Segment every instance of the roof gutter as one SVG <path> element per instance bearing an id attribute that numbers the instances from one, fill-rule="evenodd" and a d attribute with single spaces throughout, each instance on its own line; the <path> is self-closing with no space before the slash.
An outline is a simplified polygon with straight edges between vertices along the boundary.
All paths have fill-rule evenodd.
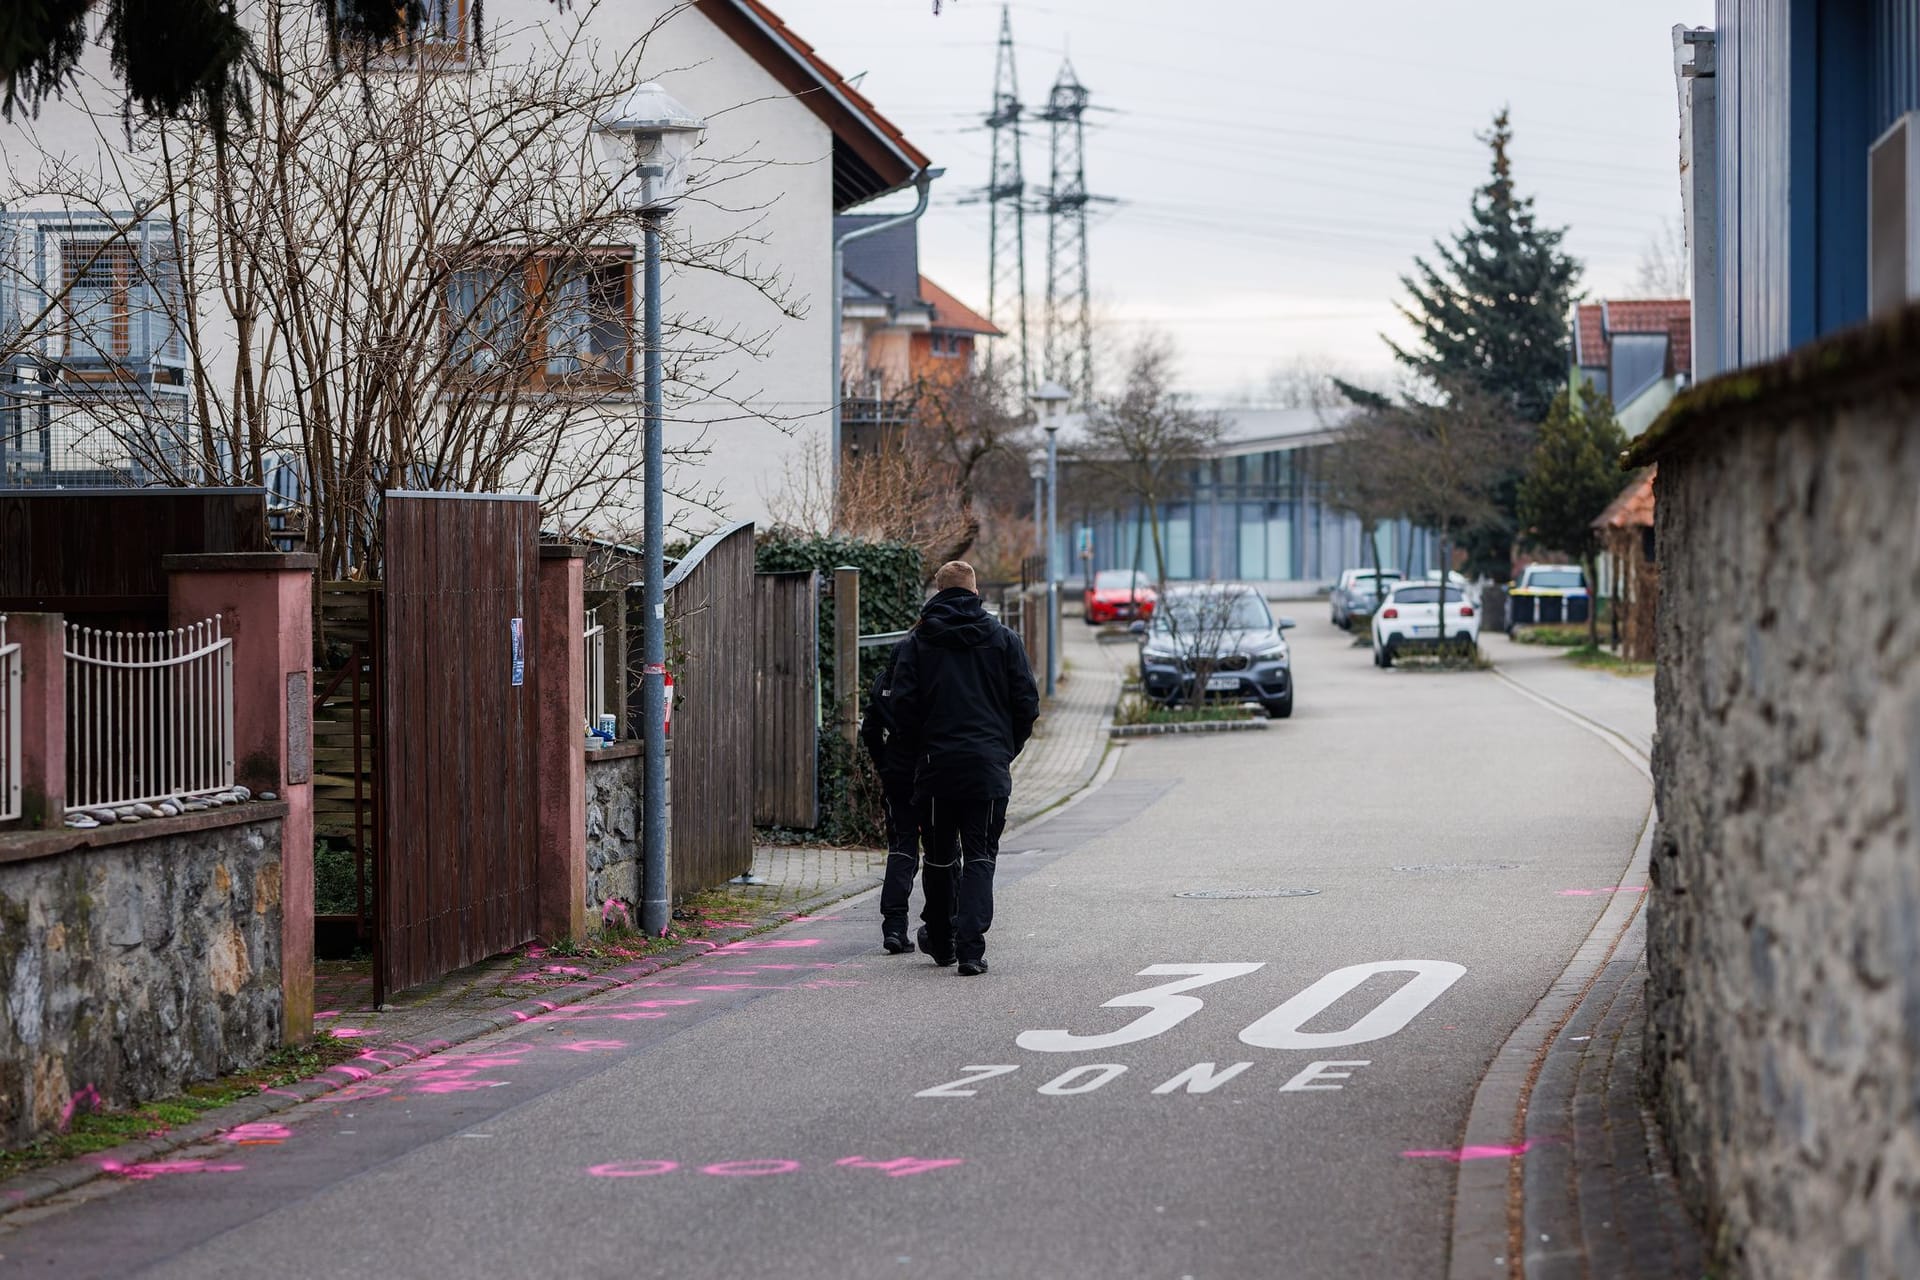
<path id="1" fill-rule="evenodd" d="M 932 182 L 944 173 L 944 169 L 930 167 L 919 169 L 913 180 L 918 194 L 915 207 L 907 213 L 846 231 L 834 238 L 832 257 L 832 398 L 830 455 L 831 497 L 836 513 L 840 484 L 843 439 L 842 408 L 845 392 L 843 363 L 844 251 L 846 244 L 918 220 L 928 209 Z"/>

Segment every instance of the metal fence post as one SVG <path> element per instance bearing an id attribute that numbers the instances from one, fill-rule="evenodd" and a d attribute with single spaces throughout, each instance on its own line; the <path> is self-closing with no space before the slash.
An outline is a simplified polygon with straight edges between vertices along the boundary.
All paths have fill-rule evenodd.
<path id="1" fill-rule="evenodd" d="M 834 655 L 835 692 L 840 733 L 850 749 L 857 746 L 860 694 L 859 636 L 860 569 L 852 566 L 841 566 L 834 569 L 835 650 Z"/>

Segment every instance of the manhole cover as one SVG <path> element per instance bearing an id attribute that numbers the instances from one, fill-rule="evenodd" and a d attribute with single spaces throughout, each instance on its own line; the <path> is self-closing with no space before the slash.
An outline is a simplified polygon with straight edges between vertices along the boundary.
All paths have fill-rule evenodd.
<path id="1" fill-rule="evenodd" d="M 1397 865 L 1392 868 L 1397 871 L 1411 873 L 1468 873 L 1519 869 L 1521 864 L 1505 862 L 1468 862 L 1462 863 L 1419 864 Z"/>
<path id="2" fill-rule="evenodd" d="M 1252 899 L 1312 896 L 1321 893 L 1317 888 L 1253 888 L 1249 889 L 1214 889 L 1177 892 L 1174 897 L 1190 899 Z"/>

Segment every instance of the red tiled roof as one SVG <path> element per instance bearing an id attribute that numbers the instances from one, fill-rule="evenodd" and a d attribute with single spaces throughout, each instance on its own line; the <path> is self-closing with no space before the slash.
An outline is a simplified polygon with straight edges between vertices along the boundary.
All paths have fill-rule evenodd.
<path id="1" fill-rule="evenodd" d="M 932 328 L 990 336 L 1003 336 L 1002 332 L 989 320 L 967 307 L 924 275 L 919 275 L 919 299 L 933 308 Z"/>
<path id="2" fill-rule="evenodd" d="M 1629 299 L 1580 304 L 1575 311 L 1575 364 L 1582 367 L 1603 368 L 1610 364 L 1610 337 L 1614 334 L 1666 334 L 1669 338 L 1670 372 L 1691 372 L 1691 302 L 1687 298 L 1674 299 Z"/>
<path id="3" fill-rule="evenodd" d="M 1654 484 L 1657 467 L 1648 467 L 1637 475 L 1592 523 L 1592 527 L 1599 529 L 1614 528 L 1649 527 L 1653 524 L 1655 507 Z"/>
<path id="4" fill-rule="evenodd" d="M 1608 363 L 1608 353 L 1602 327 L 1602 307 L 1600 303 L 1580 304 L 1576 310 L 1575 351 L 1575 364 L 1586 367 L 1605 367 Z"/>
<path id="5" fill-rule="evenodd" d="M 1669 344 L 1667 375 L 1684 374 L 1691 378 L 1692 368 L 1691 333 L 1691 320 L 1690 315 L 1671 318 L 1668 325 Z"/>
<path id="6" fill-rule="evenodd" d="M 904 186 L 931 163 L 906 136 L 760 0 L 693 0 L 695 7 L 739 45 L 832 130 L 837 143 L 843 144 L 873 173 L 870 181 L 844 184 L 836 180 L 836 207 L 843 207 Z"/>

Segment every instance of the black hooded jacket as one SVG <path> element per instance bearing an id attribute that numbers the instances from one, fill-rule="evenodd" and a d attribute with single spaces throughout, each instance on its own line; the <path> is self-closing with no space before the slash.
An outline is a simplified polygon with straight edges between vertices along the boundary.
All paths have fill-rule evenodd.
<path id="1" fill-rule="evenodd" d="M 922 797 L 1009 797 L 1011 790 L 1010 765 L 1030 736 L 1039 712 L 1039 695 L 1020 638 L 986 613 L 978 594 L 955 587 L 938 593 L 924 606 L 919 624 L 896 650 L 890 700 L 894 723 L 893 748 L 915 762 L 916 793 Z"/>
<path id="2" fill-rule="evenodd" d="M 860 728 L 860 736 L 884 785 L 891 791 L 912 786 L 914 778 L 914 760 L 901 749 L 893 705 L 892 687 L 895 668 L 901 652 L 910 641 L 904 637 L 893 648 L 886 663 L 872 681 Z"/>

